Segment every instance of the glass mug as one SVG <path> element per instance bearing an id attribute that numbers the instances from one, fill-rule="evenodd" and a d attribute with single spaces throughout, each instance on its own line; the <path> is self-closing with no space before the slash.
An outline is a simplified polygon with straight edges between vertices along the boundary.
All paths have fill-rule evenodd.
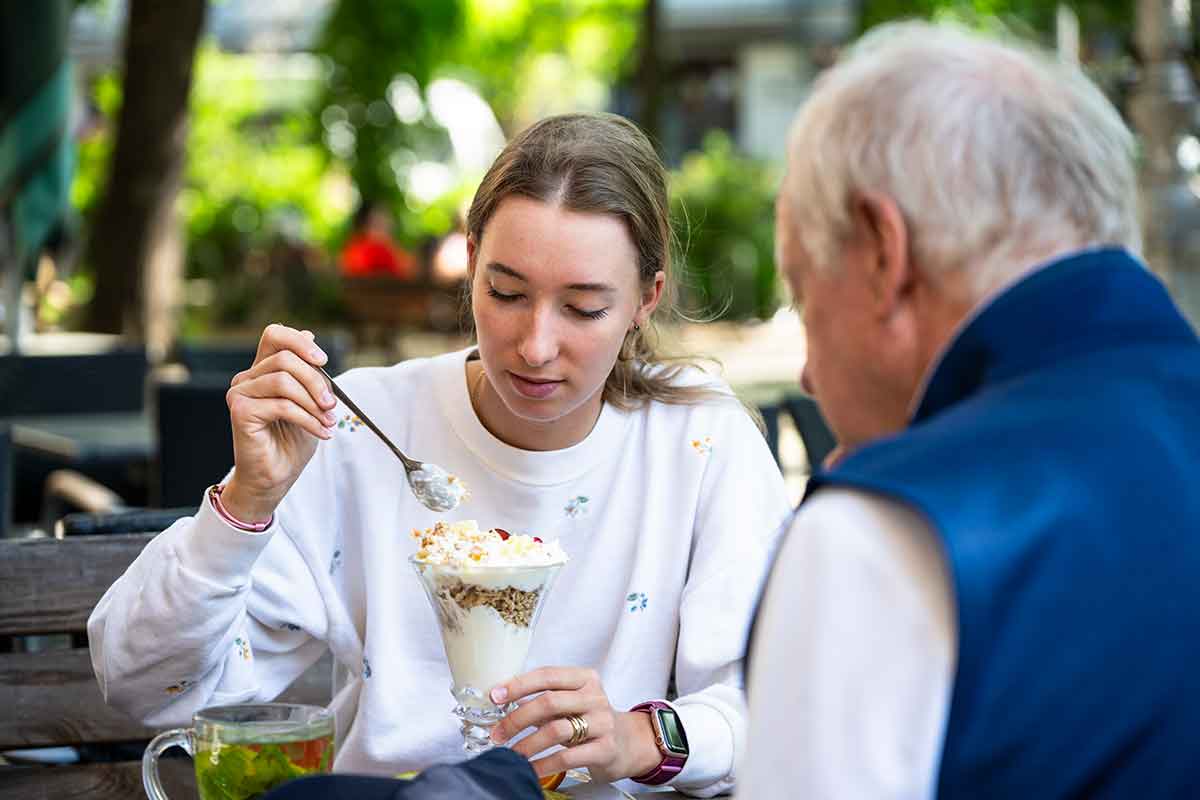
<path id="1" fill-rule="evenodd" d="M 194 713 L 191 727 L 169 730 L 155 737 L 148 746 L 143 757 L 143 784 L 150 800 L 168 800 L 159 778 L 158 759 L 164 751 L 176 745 L 193 757 L 199 800 L 223 800 L 230 797 L 255 798 L 288 781 L 305 775 L 331 772 L 334 746 L 334 715 L 325 708 L 290 703 L 262 703 L 210 707 Z"/>

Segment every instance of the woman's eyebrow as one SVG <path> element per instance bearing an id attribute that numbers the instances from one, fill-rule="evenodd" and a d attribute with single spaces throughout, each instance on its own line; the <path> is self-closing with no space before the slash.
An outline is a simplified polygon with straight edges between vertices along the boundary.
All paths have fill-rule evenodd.
<path id="1" fill-rule="evenodd" d="M 602 282 L 574 282 L 566 286 L 567 290 L 594 292 L 613 294 L 618 290 L 610 284 Z M 527 277 L 518 271 L 499 262 L 493 261 L 488 264 L 486 269 L 491 272 L 502 274 L 524 282 L 528 282 Z"/>

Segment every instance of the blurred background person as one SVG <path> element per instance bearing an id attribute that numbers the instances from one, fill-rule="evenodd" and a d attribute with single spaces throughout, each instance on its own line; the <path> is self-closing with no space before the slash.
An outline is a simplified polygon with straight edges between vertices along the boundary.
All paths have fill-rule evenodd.
<path id="1" fill-rule="evenodd" d="M 387 276 L 407 280 L 413 279 L 417 273 L 417 264 L 415 258 L 392 239 L 392 218 L 387 208 L 377 202 L 364 199 L 354 216 L 352 232 L 340 254 L 340 262 L 343 275 L 347 277 Z"/>

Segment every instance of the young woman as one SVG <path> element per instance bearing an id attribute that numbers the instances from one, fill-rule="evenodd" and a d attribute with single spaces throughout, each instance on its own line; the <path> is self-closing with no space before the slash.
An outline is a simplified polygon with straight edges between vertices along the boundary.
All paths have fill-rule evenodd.
<path id="1" fill-rule="evenodd" d="M 673 785 L 706 796 L 731 789 L 743 739 L 745 704 L 740 668 L 747 629 L 778 529 L 790 510 L 781 476 L 757 428 L 726 387 L 693 367 L 659 358 L 652 330 L 671 293 L 670 234 L 665 172 L 648 140 L 630 123 L 612 115 L 568 115 L 539 122 L 511 141 L 485 177 L 469 213 L 470 299 L 478 345 L 456 353 L 344 374 L 338 383 L 406 452 L 450 469 L 470 486 L 470 501 L 444 518 L 417 504 L 396 458 L 331 397 L 315 366 L 326 360 L 309 333 L 276 324 L 265 329 L 254 365 L 236 377 L 228 394 L 237 463 L 224 485 L 210 489 L 196 514 L 159 535 L 101 601 L 89 623 L 94 666 L 108 701 L 157 726 L 174 723 L 209 704 L 271 699 L 330 648 L 337 662 L 333 704 L 340 725 L 337 770 L 389 774 L 459 757 L 460 741 L 437 624 L 407 559 L 416 548 L 409 531 L 458 518 L 560 540 L 568 555 L 535 633 L 528 672 L 493 690 L 495 701 L 529 700 L 498 725 L 492 738 L 502 742 L 533 728 L 513 749 L 531 758 L 540 775 L 585 766 L 600 780 L 664 781 L 679 763 L 658 750 L 649 714 L 629 709 L 648 701 L 664 701 L 673 675 L 677 694 L 668 707 L 690 745 Z M 571 716 L 586 722 L 587 740 L 564 748 L 574 733 Z"/>

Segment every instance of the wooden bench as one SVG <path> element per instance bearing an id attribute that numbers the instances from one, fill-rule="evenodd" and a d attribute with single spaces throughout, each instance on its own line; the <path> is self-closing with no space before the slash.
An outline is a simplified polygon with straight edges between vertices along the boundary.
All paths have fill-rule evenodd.
<path id="1" fill-rule="evenodd" d="M 87 618 L 102 595 L 134 559 L 155 534 L 132 534 L 95 537 L 69 537 L 60 539 L 0 540 L 0 637 L 85 633 Z M 105 705 L 86 648 L 0 653 L 0 752 L 19 749 L 146 741 L 158 732 Z M 138 761 L 50 766 L 0 766 L 0 800 L 66 800 L 70 798 L 113 800 L 144 797 Z M 332 668 L 328 654 L 290 687 L 280 700 L 324 705 L 329 703 Z M 165 759 L 162 763 L 162 775 L 172 797 L 187 800 L 196 796 L 190 759 Z"/>

